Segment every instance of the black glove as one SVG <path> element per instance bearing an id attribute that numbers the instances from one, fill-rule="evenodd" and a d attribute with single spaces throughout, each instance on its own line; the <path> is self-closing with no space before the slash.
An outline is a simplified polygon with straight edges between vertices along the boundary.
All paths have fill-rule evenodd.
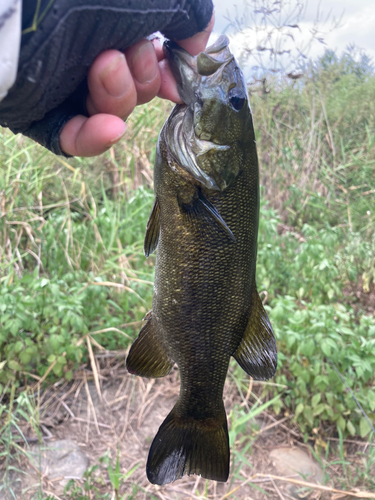
<path id="1" fill-rule="evenodd" d="M 23 4 L 23 31 L 20 55 L 17 78 L 7 95 L 0 103 L 0 125 L 8 127 L 15 133 L 23 133 L 49 149 L 56 154 L 64 155 L 59 146 L 59 135 L 64 125 L 77 114 L 87 115 L 86 107 L 87 87 L 87 73 L 96 56 L 106 49 L 124 50 L 146 36 L 159 31 L 167 38 L 181 40 L 192 36 L 206 27 L 211 19 L 213 9 L 212 0 L 52 0 L 42 0 L 39 15 L 40 20 L 35 31 L 28 30 L 32 23 L 38 0 L 25 0 Z"/>

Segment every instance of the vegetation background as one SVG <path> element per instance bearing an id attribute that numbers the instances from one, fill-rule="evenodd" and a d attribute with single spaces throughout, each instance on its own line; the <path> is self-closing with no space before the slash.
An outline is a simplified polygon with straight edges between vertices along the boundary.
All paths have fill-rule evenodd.
<path id="1" fill-rule="evenodd" d="M 280 366 L 272 383 L 262 386 L 256 397 L 270 402 L 274 415 L 286 416 L 296 423 L 305 442 L 313 438 L 316 453 L 327 453 L 329 438 L 362 440 L 370 444 L 353 474 L 344 474 L 339 485 L 346 489 L 358 486 L 375 490 L 374 471 L 375 349 L 375 75 L 371 60 L 353 45 L 340 55 L 329 50 L 316 62 L 305 62 L 302 75 L 270 75 L 252 82 L 250 92 L 261 170 L 262 200 L 257 269 L 257 281 L 277 337 Z M 32 378 L 49 384 L 59 379 L 73 380 L 76 368 L 92 364 L 96 350 L 125 351 L 137 334 L 141 319 L 150 308 L 155 258 L 143 258 L 143 235 L 153 201 L 153 164 L 158 133 L 172 105 L 156 101 L 137 109 L 130 118 L 127 139 L 100 157 L 91 159 L 56 157 L 31 141 L 0 129 L 0 475 L 9 472 L 10 457 L 21 452 L 15 440 L 18 418 L 32 418 L 22 405 Z M 232 366 L 237 386 L 246 392 L 249 383 L 242 370 Z M 246 413 L 246 408 L 237 408 L 233 413 L 232 430 Z"/>

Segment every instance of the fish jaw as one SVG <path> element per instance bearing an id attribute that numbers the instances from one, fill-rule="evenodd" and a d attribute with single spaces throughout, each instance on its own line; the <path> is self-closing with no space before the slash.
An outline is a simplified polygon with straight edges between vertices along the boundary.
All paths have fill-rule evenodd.
<path id="1" fill-rule="evenodd" d="M 200 83 L 200 78 L 197 78 L 197 62 L 196 57 L 192 56 L 186 51 L 180 47 L 173 41 L 166 41 L 163 46 L 164 53 L 169 63 L 169 66 L 177 83 L 177 87 L 180 97 L 187 106 L 195 102 L 195 93 Z"/>
<path id="2" fill-rule="evenodd" d="M 230 63 L 234 59 L 228 48 L 229 44 L 229 39 L 224 34 L 211 46 L 197 56 L 192 56 L 175 42 L 169 40 L 164 43 L 163 50 L 176 81 L 179 94 L 185 104 L 190 105 L 196 101 L 196 92 L 199 87 L 204 76 L 211 76 L 215 74 L 217 79 L 221 78 L 217 74 L 224 66 Z"/>

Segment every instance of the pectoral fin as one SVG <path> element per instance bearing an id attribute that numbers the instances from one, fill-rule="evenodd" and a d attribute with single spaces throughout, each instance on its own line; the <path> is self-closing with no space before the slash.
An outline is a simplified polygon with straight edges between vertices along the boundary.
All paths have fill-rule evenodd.
<path id="1" fill-rule="evenodd" d="M 224 231 L 232 241 L 236 241 L 234 236 L 232 232 L 225 222 L 216 208 L 200 191 L 198 201 L 201 206 L 206 212 Z"/>
<path id="2" fill-rule="evenodd" d="M 126 361 L 126 366 L 129 372 L 136 375 L 149 378 L 157 378 L 165 376 L 170 372 L 174 364 L 162 342 L 157 333 L 151 311 L 146 317 L 147 321 L 141 330 L 138 337 L 133 344 Z"/>
<path id="3" fill-rule="evenodd" d="M 246 373 L 258 380 L 266 380 L 272 377 L 276 371 L 277 361 L 277 356 L 276 343 L 272 328 L 266 312 L 256 289 L 254 288 L 251 313 L 246 329 L 239 347 L 233 355 L 236 360 Z"/>
<path id="4" fill-rule="evenodd" d="M 156 249 L 158 244 L 160 231 L 160 207 L 159 202 L 156 196 L 154 203 L 147 225 L 145 238 L 144 245 L 144 253 L 146 257 L 153 253 Z"/>

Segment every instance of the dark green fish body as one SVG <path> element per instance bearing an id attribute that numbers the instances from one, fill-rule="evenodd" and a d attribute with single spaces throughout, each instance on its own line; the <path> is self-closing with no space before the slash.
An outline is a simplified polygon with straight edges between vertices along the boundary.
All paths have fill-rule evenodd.
<path id="1" fill-rule="evenodd" d="M 160 428 L 151 447 L 147 465 L 148 478 L 152 483 L 166 484 L 187 474 L 200 474 L 206 478 L 226 482 L 229 471 L 229 448 L 227 423 L 223 402 L 223 389 L 230 359 L 233 355 L 247 373 L 257 379 L 266 379 L 273 375 L 276 367 L 276 348 L 272 330 L 256 289 L 255 277 L 259 210 L 259 187 L 257 155 L 251 114 L 242 75 L 228 48 L 227 37 L 221 37 L 216 44 L 194 58 L 176 46 L 170 44 L 167 54 L 179 85 L 180 95 L 186 104 L 176 106 L 160 133 L 154 177 L 156 201 L 147 228 L 145 243 L 146 256 L 158 246 L 153 303 L 146 323 L 132 347 L 127 362 L 129 371 L 145 377 L 159 377 L 168 374 L 175 362 L 178 366 L 181 379 L 180 398 Z"/>

